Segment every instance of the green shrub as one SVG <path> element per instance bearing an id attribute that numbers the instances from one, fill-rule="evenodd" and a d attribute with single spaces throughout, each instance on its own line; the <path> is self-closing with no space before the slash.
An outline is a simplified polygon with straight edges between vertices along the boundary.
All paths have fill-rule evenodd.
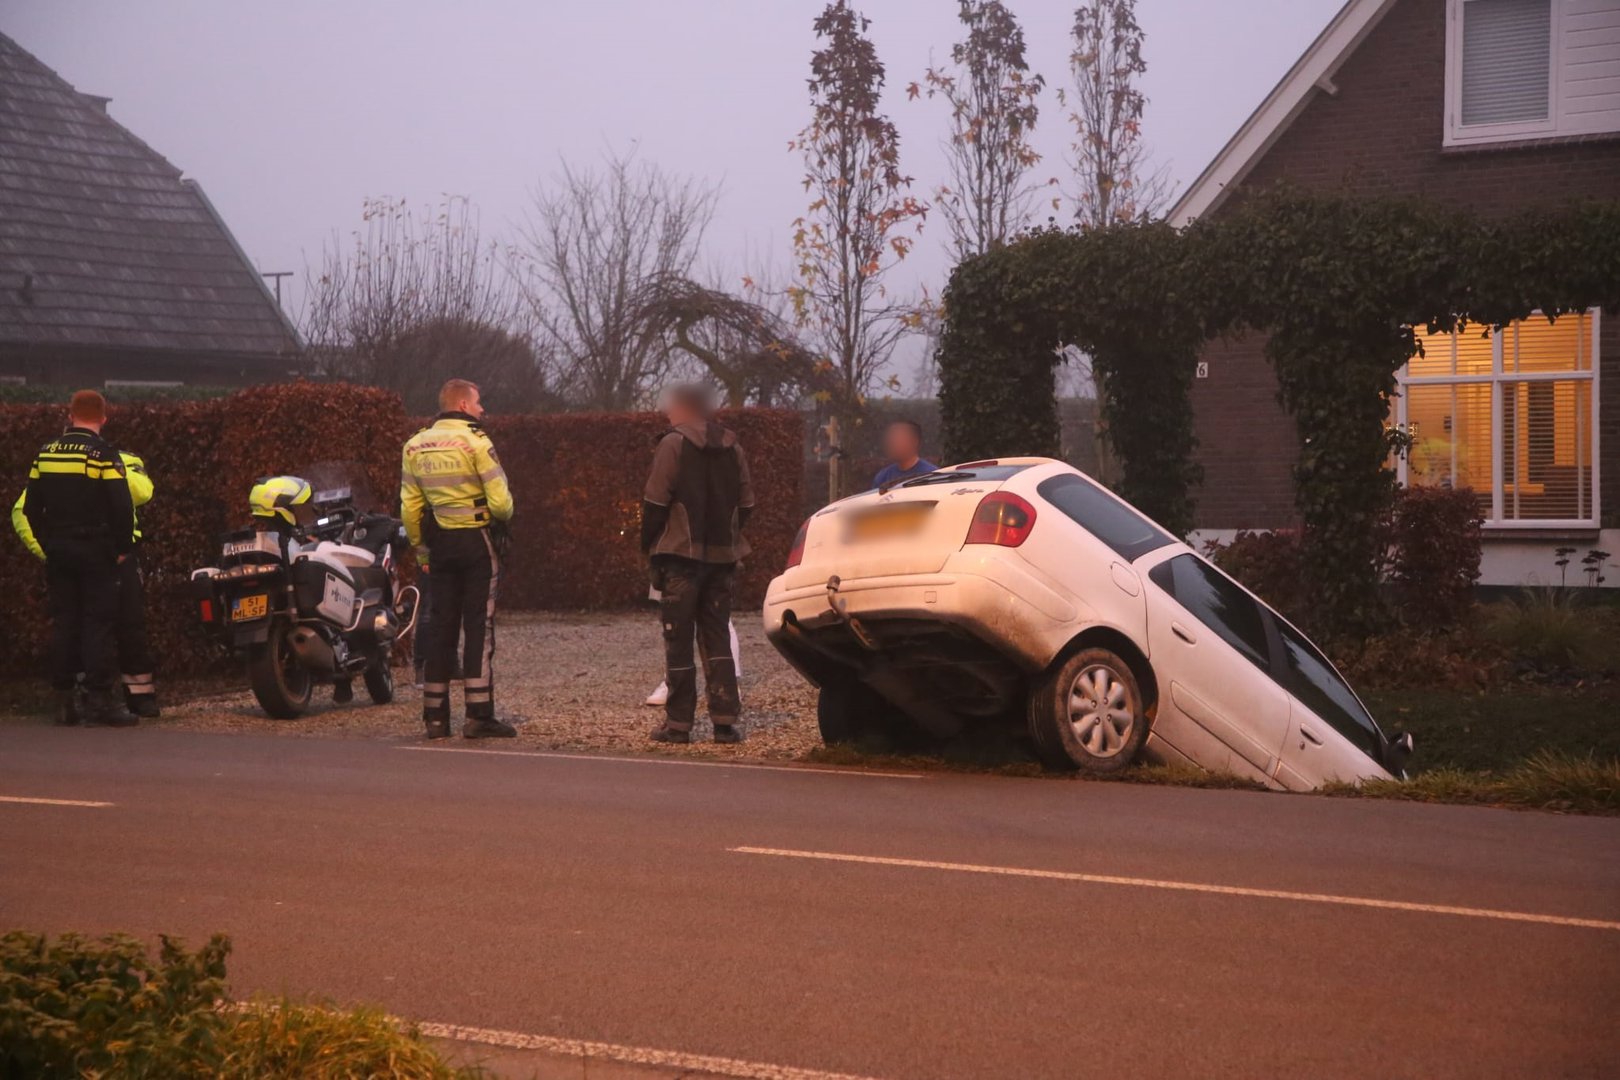
<path id="1" fill-rule="evenodd" d="M 1515 598 L 1492 605 L 1483 626 L 1486 636 L 1506 650 L 1511 658 L 1538 672 L 1582 675 L 1608 673 L 1620 670 L 1620 648 L 1615 637 L 1620 631 L 1613 609 L 1588 602 L 1578 591 L 1565 589 L 1526 589 Z"/>
<path id="2" fill-rule="evenodd" d="M 153 964 L 143 943 L 124 935 L 110 935 L 96 942 L 72 933 L 52 941 L 41 935 L 13 931 L 0 938 L 0 1075 L 41 1079 L 93 1076 L 129 1078 L 211 1077 L 219 1058 L 219 1037 L 226 1024 L 216 1007 L 224 996 L 225 959 L 230 949 L 228 939 L 217 935 L 194 954 L 165 936 L 158 964 Z"/>
<path id="3" fill-rule="evenodd" d="M 165 936 L 156 965 L 141 942 L 127 935 L 107 935 L 96 942 L 72 933 L 52 941 L 43 935 L 12 931 L 0 939 L 0 1076 L 50 1080 L 86 1077 L 96 1080 L 324 1080 L 385 1076 L 407 1080 L 448 1080 L 485 1075 L 482 1070 L 449 1067 L 418 1032 L 373 1009 L 339 1010 L 318 1005 L 260 1001 L 236 1008 L 226 997 L 225 965 L 230 940 L 218 934 L 194 954 Z"/>
<path id="4" fill-rule="evenodd" d="M 1434 487 L 1411 487 L 1400 490 L 1392 507 L 1387 532 L 1388 564 L 1385 575 L 1391 586 L 1399 619 L 1406 625 L 1432 630 L 1462 626 L 1474 606 L 1474 588 L 1479 578 L 1482 554 L 1481 519 L 1476 496 L 1471 490 Z"/>
<path id="5" fill-rule="evenodd" d="M 451 1067 L 414 1027 L 401 1027 L 398 1021 L 379 1010 L 368 1008 L 344 1010 L 286 1001 L 256 1001 L 232 1012 L 221 1042 L 221 1053 L 215 1076 L 220 1080 L 261 1080 L 277 1076 L 305 1080 L 349 1080 L 353 1078 L 388 1077 L 397 1080 L 449 1080 L 486 1075 L 481 1069 Z"/>

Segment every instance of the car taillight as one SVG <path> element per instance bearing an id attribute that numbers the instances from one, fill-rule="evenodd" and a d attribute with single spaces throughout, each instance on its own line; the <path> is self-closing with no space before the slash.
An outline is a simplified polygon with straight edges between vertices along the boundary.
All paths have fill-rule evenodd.
<path id="1" fill-rule="evenodd" d="M 1026 501 L 1015 494 L 1004 492 L 993 492 L 982 499 L 975 512 L 964 544 L 989 544 L 1016 548 L 1028 538 L 1036 519 L 1035 509 Z"/>
<path id="2" fill-rule="evenodd" d="M 785 569 L 789 569 L 798 566 L 802 561 L 809 522 L 807 518 L 796 534 L 789 552 Z"/>
<path id="3" fill-rule="evenodd" d="M 212 623 L 214 620 L 212 601 L 208 599 L 204 599 L 200 601 L 200 608 L 199 612 L 201 622 L 206 623 Z"/>

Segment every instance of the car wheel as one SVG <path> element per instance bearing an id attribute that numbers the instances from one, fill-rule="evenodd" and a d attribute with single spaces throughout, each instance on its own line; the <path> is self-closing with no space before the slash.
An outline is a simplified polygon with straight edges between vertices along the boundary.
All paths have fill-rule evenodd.
<path id="1" fill-rule="evenodd" d="M 823 683 L 818 700 L 818 723 L 824 743 L 828 745 L 848 744 L 876 738 L 891 738 L 899 732 L 904 722 L 903 717 L 882 697 L 855 678 L 847 677 Z"/>
<path id="2" fill-rule="evenodd" d="M 1128 664 L 1113 651 L 1093 647 L 1074 654 L 1034 688 L 1029 701 L 1029 729 L 1038 753 L 1047 766 L 1104 776 L 1122 771 L 1135 759 L 1147 736 L 1149 722 L 1143 711 L 1141 692 Z"/>

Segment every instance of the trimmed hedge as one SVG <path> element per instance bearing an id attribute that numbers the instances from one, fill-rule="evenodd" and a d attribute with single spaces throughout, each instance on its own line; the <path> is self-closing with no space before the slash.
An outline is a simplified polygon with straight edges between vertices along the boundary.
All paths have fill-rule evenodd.
<path id="1" fill-rule="evenodd" d="M 396 511 L 400 447 L 415 427 L 392 392 L 343 384 L 294 383 L 257 387 L 214 401 L 114 406 L 105 434 L 114 445 L 144 457 L 157 494 L 141 512 L 150 632 L 162 675 L 191 674 L 210 667 L 210 652 L 184 593 L 191 570 L 214 562 L 220 534 L 247 522 L 246 494 L 257 477 L 285 472 L 307 477 L 318 487 L 349 483 L 362 505 Z M 647 596 L 639 549 L 640 496 L 655 441 L 666 425 L 655 414 L 504 417 L 491 422 L 491 434 L 510 475 L 519 509 L 502 602 L 508 609 L 625 607 Z M 759 504 L 748 531 L 755 548 L 738 584 L 738 606 L 757 606 L 770 579 L 782 566 L 803 509 L 803 419 L 791 410 L 745 410 L 720 417 L 737 431 L 750 458 Z M 1 675 L 38 674 L 48 660 L 49 626 L 42 570 L 12 535 L 0 540 Z M 0 405 L 0 487 L 9 535 L 9 509 L 22 489 L 32 457 L 65 423 L 61 406 Z"/>
<path id="2" fill-rule="evenodd" d="M 622 607 L 647 597 L 647 579 L 639 548 L 641 498 L 654 447 L 668 425 L 655 413 L 635 414 L 568 414 L 495 418 L 488 430 L 509 477 L 517 509 L 513 524 L 513 543 L 503 575 L 502 598 L 507 607 L 544 609 Z M 720 414 L 719 421 L 735 430 L 748 457 L 758 503 L 747 530 L 754 552 L 745 562 L 734 599 L 738 607 L 758 606 L 770 579 L 780 571 L 802 517 L 804 420 L 795 411 L 751 409 Z"/>

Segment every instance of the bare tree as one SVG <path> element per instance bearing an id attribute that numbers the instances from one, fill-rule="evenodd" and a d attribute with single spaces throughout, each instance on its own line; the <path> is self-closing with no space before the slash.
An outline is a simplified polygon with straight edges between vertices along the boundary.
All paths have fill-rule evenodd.
<path id="1" fill-rule="evenodd" d="M 552 184 L 538 188 L 512 257 L 534 316 L 563 368 L 562 389 L 583 407 L 623 411 L 639 404 L 668 353 L 659 330 L 642 319 L 640 292 L 646 282 L 688 276 L 717 203 L 719 188 L 699 180 L 671 174 L 630 154 L 608 153 L 598 169 L 579 169 L 564 161 Z"/>
<path id="2" fill-rule="evenodd" d="M 950 68 L 929 67 L 922 82 L 907 87 L 910 98 L 942 96 L 951 109 L 951 131 L 945 145 L 949 182 L 936 190 L 934 204 L 945 215 L 957 260 L 982 253 L 1004 243 L 1026 223 L 1035 189 L 1025 177 L 1041 158 L 1029 140 L 1039 115 L 1038 98 L 1044 85 L 1043 76 L 1029 74 L 1023 30 L 1012 12 L 999 0 L 960 0 L 959 18 L 966 30 L 966 38 L 952 47 Z"/>
<path id="3" fill-rule="evenodd" d="M 905 192 L 912 182 L 899 168 L 899 132 L 879 108 L 886 73 L 866 32 L 870 21 L 841 0 L 829 3 L 812 25 L 822 45 L 811 56 L 811 121 L 789 145 L 804 156 L 804 187 L 813 196 L 806 215 L 793 222 L 797 281 L 789 290 L 797 320 L 811 343 L 831 360 L 849 396 L 865 393 L 900 338 L 916 324 L 916 310 L 888 298 L 884 277 L 913 248 L 914 236 L 901 234 L 909 225 L 919 228 L 927 208 Z"/>
<path id="4" fill-rule="evenodd" d="M 1172 193 L 1165 169 L 1152 170 L 1147 148 L 1142 138 L 1142 120 L 1147 101 L 1136 83 L 1147 67 L 1142 53 L 1144 35 L 1135 17 L 1135 0 L 1086 0 L 1074 12 L 1070 61 L 1072 88 L 1058 92 L 1075 130 L 1074 155 L 1076 218 L 1083 227 L 1095 227 L 1155 216 Z"/>
<path id="5" fill-rule="evenodd" d="M 681 277 L 646 281 L 641 293 L 641 311 L 648 327 L 662 335 L 672 356 L 671 375 L 704 378 L 719 385 L 729 406 L 790 404 L 804 395 L 823 402 L 842 401 L 844 386 L 831 364 L 799 342 L 783 290 L 745 276 L 740 294 L 717 285 L 704 285 Z"/>
<path id="6" fill-rule="evenodd" d="M 459 377 L 475 380 L 502 409 L 539 409 L 547 398 L 544 373 L 530 335 L 521 296 L 499 261 L 494 245 L 482 240 L 477 215 L 467 199 L 456 197 L 416 213 L 404 201 L 385 197 L 366 200 L 362 228 L 354 232 L 347 247 L 334 242 L 324 250 L 319 271 L 305 268 L 308 282 L 301 325 L 319 374 L 399 391 L 411 412 L 430 413 L 436 409 L 436 389 L 446 378 Z"/>

